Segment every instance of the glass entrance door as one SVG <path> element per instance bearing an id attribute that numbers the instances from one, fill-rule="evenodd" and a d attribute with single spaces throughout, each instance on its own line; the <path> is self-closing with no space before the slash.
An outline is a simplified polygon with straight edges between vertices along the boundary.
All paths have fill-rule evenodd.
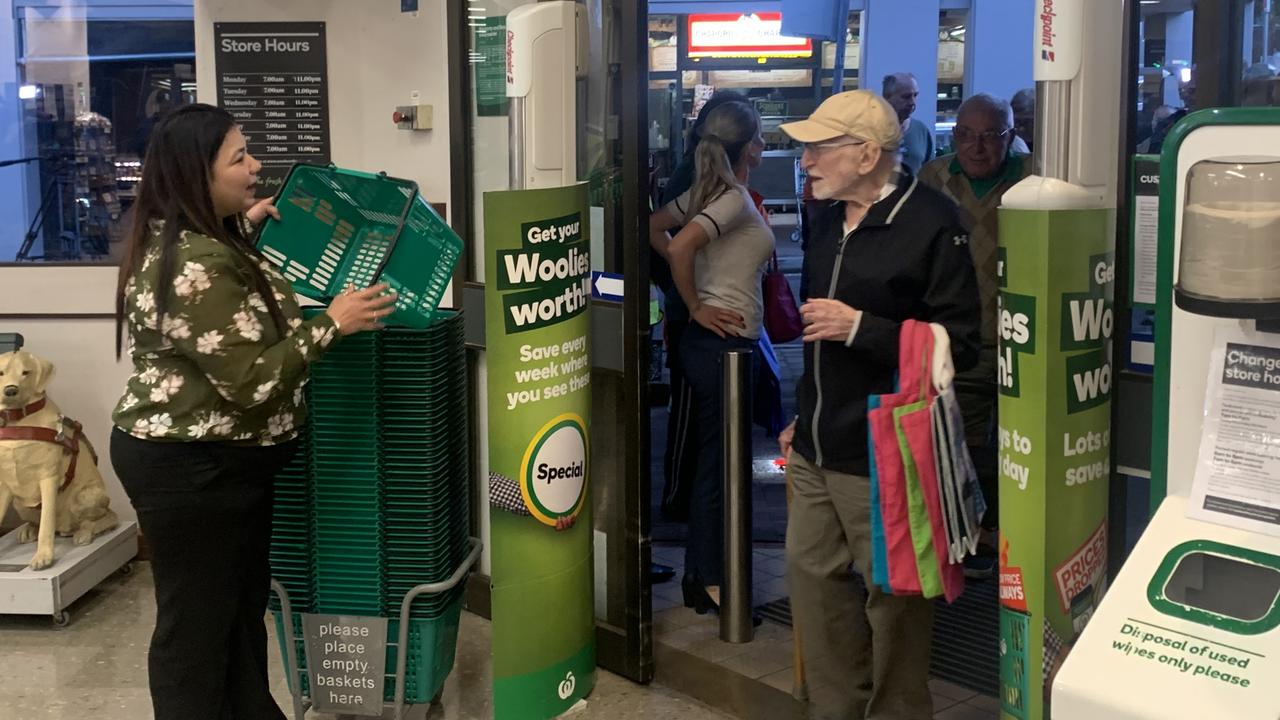
<path id="1" fill-rule="evenodd" d="M 622 300 L 594 299 L 592 309 L 592 408 L 590 480 L 593 491 L 597 655 L 599 666 L 641 683 L 653 677 L 649 591 L 649 512 L 648 361 L 649 313 L 647 227 L 646 109 L 643 83 L 647 69 L 643 0 L 586 0 L 578 4 L 585 21 L 586 71 L 577 91 L 578 179 L 588 183 L 591 209 L 592 268 L 622 282 Z M 487 537 L 487 497 L 483 496 L 487 466 L 484 408 L 485 361 L 483 317 L 483 193 L 510 189 L 508 103 L 505 97 L 507 39 L 505 20 L 524 0 L 450 0 L 452 110 L 454 222 L 469 243 L 463 293 L 472 363 L 473 428 L 476 524 Z M 490 565 L 486 556 L 480 569 L 487 575 Z M 485 595 L 483 583 L 472 595 Z M 474 605 L 487 605 L 483 596 Z"/>

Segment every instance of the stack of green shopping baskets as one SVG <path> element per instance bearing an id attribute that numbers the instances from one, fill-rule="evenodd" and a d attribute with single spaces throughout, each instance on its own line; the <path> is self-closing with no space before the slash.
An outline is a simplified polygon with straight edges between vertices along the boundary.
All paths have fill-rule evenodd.
<path id="1" fill-rule="evenodd" d="M 300 432 L 298 453 L 288 467 L 279 473 L 276 480 L 273 525 L 273 541 L 270 554 L 273 577 L 287 590 L 290 600 L 298 607 L 310 608 L 314 606 L 315 590 L 314 562 L 312 553 L 313 539 L 313 507 L 310 474 L 310 433 Z M 272 610 L 279 610 L 278 600 L 272 595 Z"/>
<path id="2" fill-rule="evenodd" d="M 386 572 L 385 523 L 382 513 L 386 485 L 381 475 L 379 406 L 381 399 L 377 371 L 380 356 L 379 337 L 373 333 L 361 333 L 343 339 L 312 367 L 309 406 L 311 410 L 311 469 L 313 482 L 315 583 L 315 612 L 340 615 L 381 616 L 386 600 L 385 576 Z"/>
<path id="3" fill-rule="evenodd" d="M 424 330 L 388 330 L 380 334 L 381 348 L 379 375 L 382 397 L 380 417 L 386 563 L 384 614 L 398 618 L 403 599 L 416 585 L 446 581 L 464 560 L 469 552 L 468 458 L 466 373 L 463 322 L 457 314 Z M 464 584 L 444 593 L 418 596 L 411 605 L 405 695 L 422 701 L 432 699 L 452 667 Z M 388 633 L 394 637 L 399 630 L 399 622 L 392 620 Z M 388 667 L 394 667 L 394 657 L 388 656 Z"/>
<path id="4" fill-rule="evenodd" d="M 401 602 L 415 586 L 447 581 L 469 553 L 467 397 L 463 324 L 459 314 L 447 311 L 425 329 L 393 328 L 346 337 L 313 366 L 307 392 L 311 415 L 304 441 L 307 450 L 282 476 L 277 495 L 272 553 L 274 574 L 289 593 L 293 612 L 297 666 L 305 669 L 300 613 L 389 617 L 386 698 L 394 696 Z M 427 703 L 437 694 L 453 664 L 463 589 L 461 584 L 446 593 L 420 595 L 410 607 L 404 698 L 410 703 Z M 277 612 L 277 627 L 283 632 L 283 615 Z"/>
<path id="5" fill-rule="evenodd" d="M 445 312 L 425 329 L 391 328 L 344 338 L 313 366 L 306 392 L 312 415 L 302 435 L 302 450 L 276 485 L 275 522 L 271 555 L 273 574 L 288 593 L 293 615 L 294 649 L 298 670 L 306 669 L 301 613 L 389 617 L 385 699 L 394 698 L 401 602 L 416 585 L 445 582 L 468 554 L 466 362 L 461 314 Z M 462 583 L 449 592 L 419 595 L 410 607 L 404 702 L 427 703 L 437 695 L 453 665 L 463 593 Z M 283 649 L 283 616 L 279 602 L 272 600 Z M 299 684 L 303 697 L 309 692 L 304 673 Z"/>
<path id="6" fill-rule="evenodd" d="M 386 319 L 387 330 L 344 337 L 313 368 L 307 395 L 312 412 L 298 458 L 282 474 L 277 487 L 272 556 L 274 576 L 289 594 L 296 644 L 291 653 L 304 669 L 301 613 L 391 617 L 386 668 L 395 668 L 401 601 L 413 587 L 448 580 L 468 554 L 466 377 L 461 317 L 438 307 L 462 251 L 462 243 L 408 180 L 330 167 L 295 165 L 276 200 L 282 218 L 265 223 L 256 246 L 290 279 L 296 292 L 324 303 L 350 285 L 362 287 L 385 281 L 397 295 L 395 312 Z M 404 698 L 411 703 L 431 700 L 452 666 L 462 588 L 421 596 L 411 606 Z M 272 600 L 281 631 L 284 619 L 280 601 Z M 386 698 L 394 696 L 394 681 L 386 683 Z M 305 674 L 298 688 L 308 693 Z"/>

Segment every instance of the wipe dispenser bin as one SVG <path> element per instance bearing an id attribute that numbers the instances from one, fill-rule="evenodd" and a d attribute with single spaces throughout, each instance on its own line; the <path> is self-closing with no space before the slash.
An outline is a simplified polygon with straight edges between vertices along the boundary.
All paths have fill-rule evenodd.
<path id="1" fill-rule="evenodd" d="M 416 183 L 379 174 L 372 174 L 328 166 L 294 165 L 275 201 L 282 218 L 265 222 L 256 246 L 291 282 L 296 293 L 326 304 L 349 284 L 361 288 L 385 281 L 398 296 L 394 312 L 385 321 L 388 326 L 425 329 L 438 317 L 439 306 L 464 246 L 461 240 L 420 194 Z"/>
<path id="2" fill-rule="evenodd" d="M 1276 720 L 1280 713 L 1275 684 L 1280 675 L 1280 539 L 1187 518 L 1188 499 L 1170 496 L 1161 506 L 1057 676 L 1052 695 L 1052 720 Z"/>
<path id="3" fill-rule="evenodd" d="M 1258 319 L 1280 319 L 1280 157 L 1251 156 L 1204 159 L 1193 164 L 1187 173 L 1182 229 L 1182 242 L 1175 297 L 1178 306 L 1187 312 L 1218 317 Z"/>
<path id="4" fill-rule="evenodd" d="M 1190 113 L 1171 128 L 1162 150 L 1157 258 L 1157 348 L 1152 394 L 1151 518 L 1091 620 L 1055 675 L 1049 672 L 1052 720 L 1280 720 L 1280 695 L 1274 686 L 1280 675 L 1280 510 L 1273 501 L 1280 477 L 1268 468 L 1277 456 L 1275 404 L 1280 401 L 1280 388 L 1228 375 L 1230 352 L 1263 359 L 1280 354 L 1275 326 L 1280 306 L 1280 157 L 1239 156 L 1238 147 L 1280 147 L 1280 108 L 1217 108 Z"/>

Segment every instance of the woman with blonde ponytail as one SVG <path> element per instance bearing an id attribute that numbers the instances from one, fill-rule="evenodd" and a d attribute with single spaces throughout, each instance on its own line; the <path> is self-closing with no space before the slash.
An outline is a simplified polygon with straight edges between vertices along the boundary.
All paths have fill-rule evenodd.
<path id="1" fill-rule="evenodd" d="M 697 470 L 692 492 L 683 590 L 685 603 L 701 614 L 718 609 L 723 560 L 721 464 L 721 355 L 727 350 L 755 350 L 763 322 L 762 273 L 774 249 L 774 236 L 748 194 L 746 183 L 750 170 L 760 164 L 763 147 L 758 114 L 745 102 L 726 102 L 709 113 L 699 131 L 699 143 L 695 153 L 695 181 L 691 188 L 650 217 L 650 244 L 670 264 L 675 287 L 689 309 L 692 322 L 682 337 L 680 351 L 685 377 L 692 388 L 697 415 Z M 668 231 L 682 227 L 673 239 Z M 761 361 L 756 354 L 753 366 Z"/>

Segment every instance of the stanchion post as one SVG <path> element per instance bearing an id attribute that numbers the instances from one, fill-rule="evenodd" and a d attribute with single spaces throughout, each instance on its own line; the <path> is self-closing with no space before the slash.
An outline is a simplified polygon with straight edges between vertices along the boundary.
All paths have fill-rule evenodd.
<path id="1" fill-rule="evenodd" d="M 745 350 L 730 350 L 723 353 L 722 396 L 723 425 L 722 430 L 724 541 L 724 572 L 721 590 L 720 637 L 724 642 L 745 643 L 753 640 L 752 605 L 752 513 L 751 386 L 752 352 Z"/>

